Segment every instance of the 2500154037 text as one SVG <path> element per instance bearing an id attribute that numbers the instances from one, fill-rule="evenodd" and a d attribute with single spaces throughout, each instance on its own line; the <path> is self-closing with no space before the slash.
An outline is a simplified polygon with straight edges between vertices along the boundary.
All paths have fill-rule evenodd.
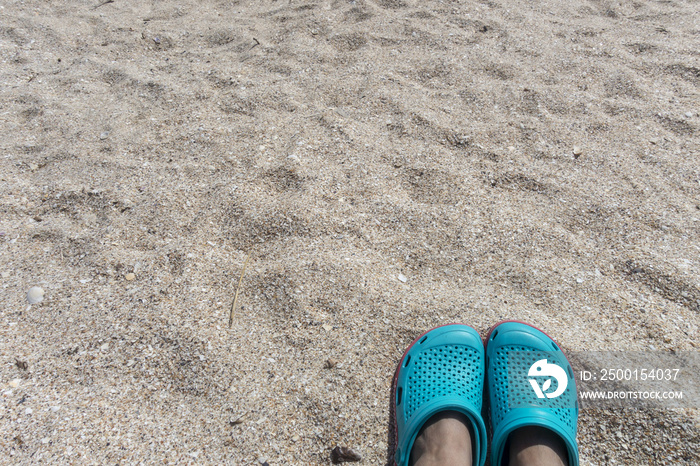
<path id="1" fill-rule="evenodd" d="M 583 381 L 595 380 L 606 381 L 675 381 L 681 369 L 644 368 L 640 369 L 620 369 L 604 368 L 599 370 L 597 374 L 595 372 L 584 370 L 579 372 L 579 378 Z"/>

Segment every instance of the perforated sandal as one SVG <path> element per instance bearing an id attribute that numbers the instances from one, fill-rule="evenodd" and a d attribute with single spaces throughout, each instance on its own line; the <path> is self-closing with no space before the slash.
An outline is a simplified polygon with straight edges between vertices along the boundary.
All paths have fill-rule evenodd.
<path id="1" fill-rule="evenodd" d="M 507 321 L 494 326 L 487 337 L 486 357 L 487 371 L 487 389 L 490 406 L 491 427 L 493 431 L 491 450 L 491 465 L 502 466 L 510 434 L 520 427 L 537 426 L 549 429 L 560 437 L 566 446 L 569 466 L 579 466 L 576 438 L 578 411 L 577 393 L 573 370 L 559 347 L 550 337 L 540 330 L 523 322 Z"/>
<path id="2" fill-rule="evenodd" d="M 422 426 L 436 413 L 449 410 L 463 413 L 472 423 L 474 466 L 483 466 L 486 458 L 487 444 L 485 425 L 481 415 L 484 374 L 484 351 L 482 339 L 473 328 L 459 324 L 451 324 L 433 329 L 418 337 L 408 348 L 401 359 L 395 373 L 392 389 L 394 444 L 396 448 L 394 455 L 395 465 L 407 465 L 415 439 Z"/>

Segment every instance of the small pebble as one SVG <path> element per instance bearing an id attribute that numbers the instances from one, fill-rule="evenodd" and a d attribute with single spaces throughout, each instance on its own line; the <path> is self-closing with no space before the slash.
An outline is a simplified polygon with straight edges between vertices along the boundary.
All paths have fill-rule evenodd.
<path id="1" fill-rule="evenodd" d="M 105 351 L 109 349 L 109 343 L 103 343 L 105 344 L 101 345 L 100 349 L 103 351 Z"/>
<path id="2" fill-rule="evenodd" d="M 583 149 L 579 146 L 574 146 L 572 151 L 574 156 L 577 158 L 583 153 Z"/>
<path id="3" fill-rule="evenodd" d="M 330 332 L 332 330 L 332 326 L 327 324 L 323 324 L 322 327 L 326 332 Z"/>
<path id="4" fill-rule="evenodd" d="M 51 440 L 47 437 L 46 437 L 41 440 L 42 445 L 43 444 L 48 444 L 50 441 Z"/>
<path id="5" fill-rule="evenodd" d="M 691 112 L 686 112 L 685 115 L 687 118 L 691 118 L 693 117 L 693 113 Z"/>
<path id="6" fill-rule="evenodd" d="M 10 272 L 2 272 L 0 275 L 3 278 L 9 278 L 10 276 Z"/>
<path id="7" fill-rule="evenodd" d="M 402 282 L 402 283 L 406 283 L 407 281 L 407 277 L 402 274 L 399 274 L 398 276 L 398 280 Z"/>
<path id="8" fill-rule="evenodd" d="M 300 436 L 298 435 L 294 435 L 291 440 L 294 442 L 298 442 L 300 440 Z"/>
<path id="9" fill-rule="evenodd" d="M 29 168 L 33 171 L 37 170 L 39 168 L 37 164 L 35 163 L 29 163 Z"/>
<path id="10" fill-rule="evenodd" d="M 338 360 L 333 358 L 328 358 L 325 364 L 325 368 L 330 369 L 336 367 L 339 362 Z"/>
<path id="11" fill-rule="evenodd" d="M 27 293 L 26 298 L 29 304 L 35 304 L 39 303 L 43 301 L 45 292 L 41 287 L 35 286 L 31 287 Z"/>
<path id="12" fill-rule="evenodd" d="M 21 379 L 14 379 L 8 383 L 11 388 L 17 388 L 19 385 L 21 381 Z"/>
<path id="13" fill-rule="evenodd" d="M 27 415 L 31 415 L 33 412 L 32 408 L 28 408 L 25 410 L 25 414 Z"/>
<path id="14" fill-rule="evenodd" d="M 334 464 L 345 462 L 357 462 L 362 460 L 362 456 L 359 452 L 352 448 L 348 447 L 344 447 L 336 446 L 331 452 L 331 459 Z"/>
<path id="15" fill-rule="evenodd" d="M 128 273 L 125 275 L 125 279 L 128 281 L 133 281 L 135 278 L 135 274 L 133 273 Z"/>
<path id="16" fill-rule="evenodd" d="M 110 132 L 109 131 L 105 131 L 101 133 L 99 137 L 101 141 L 105 139 L 109 136 Z"/>
<path id="17" fill-rule="evenodd" d="M 260 464 L 264 464 L 267 463 L 267 459 L 264 457 L 260 457 L 259 456 L 258 461 Z"/>
<path id="18" fill-rule="evenodd" d="M 60 407 L 58 406 L 52 406 L 51 409 L 52 412 L 58 412 L 60 409 Z"/>
<path id="19" fill-rule="evenodd" d="M 577 277 L 576 282 L 580 284 L 584 282 L 585 281 L 581 278 L 578 278 Z"/>
<path id="20" fill-rule="evenodd" d="M 652 144 L 655 145 L 659 143 L 659 138 L 653 137 L 655 138 L 652 138 L 648 141 Z"/>

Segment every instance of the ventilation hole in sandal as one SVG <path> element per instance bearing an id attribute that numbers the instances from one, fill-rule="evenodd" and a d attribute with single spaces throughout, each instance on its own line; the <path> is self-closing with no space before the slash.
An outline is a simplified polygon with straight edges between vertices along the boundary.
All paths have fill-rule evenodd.
<path id="1" fill-rule="evenodd" d="M 419 341 L 419 344 L 423 344 L 427 339 L 429 337 L 425 336 Z"/>
<path id="2" fill-rule="evenodd" d="M 555 351 L 559 351 L 559 347 L 557 346 L 555 342 L 552 341 L 551 344 Z"/>
<path id="3" fill-rule="evenodd" d="M 402 387 L 399 387 L 397 391 L 397 396 L 396 403 L 398 407 L 401 403 L 402 399 Z"/>
<path id="4" fill-rule="evenodd" d="M 497 336 L 499 332 L 498 330 L 494 330 L 492 334 L 490 340 L 493 341 L 494 341 Z"/>
<path id="5" fill-rule="evenodd" d="M 411 356 L 409 354 L 406 358 L 406 360 L 403 367 L 407 367 L 409 364 L 411 360 Z"/>
<path id="6" fill-rule="evenodd" d="M 574 376 L 571 366 L 568 366 L 567 369 L 568 373 L 570 377 L 571 378 L 572 378 L 573 380 Z"/>

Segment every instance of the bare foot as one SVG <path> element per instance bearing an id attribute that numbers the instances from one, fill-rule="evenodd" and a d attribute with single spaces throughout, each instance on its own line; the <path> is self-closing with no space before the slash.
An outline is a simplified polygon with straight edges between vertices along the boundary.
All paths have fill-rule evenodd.
<path id="1" fill-rule="evenodd" d="M 564 443 L 560 437 L 548 429 L 540 427 L 533 426 L 531 427 L 525 427 L 515 430 L 510 436 L 510 466 L 566 466 L 568 463 L 568 455 L 566 447 Z"/>
<path id="2" fill-rule="evenodd" d="M 429 419 L 420 430 L 412 448 L 409 464 L 415 466 L 462 465 L 471 466 L 473 460 L 471 423 L 466 415 L 453 411 L 447 411 L 438 413 Z"/>

